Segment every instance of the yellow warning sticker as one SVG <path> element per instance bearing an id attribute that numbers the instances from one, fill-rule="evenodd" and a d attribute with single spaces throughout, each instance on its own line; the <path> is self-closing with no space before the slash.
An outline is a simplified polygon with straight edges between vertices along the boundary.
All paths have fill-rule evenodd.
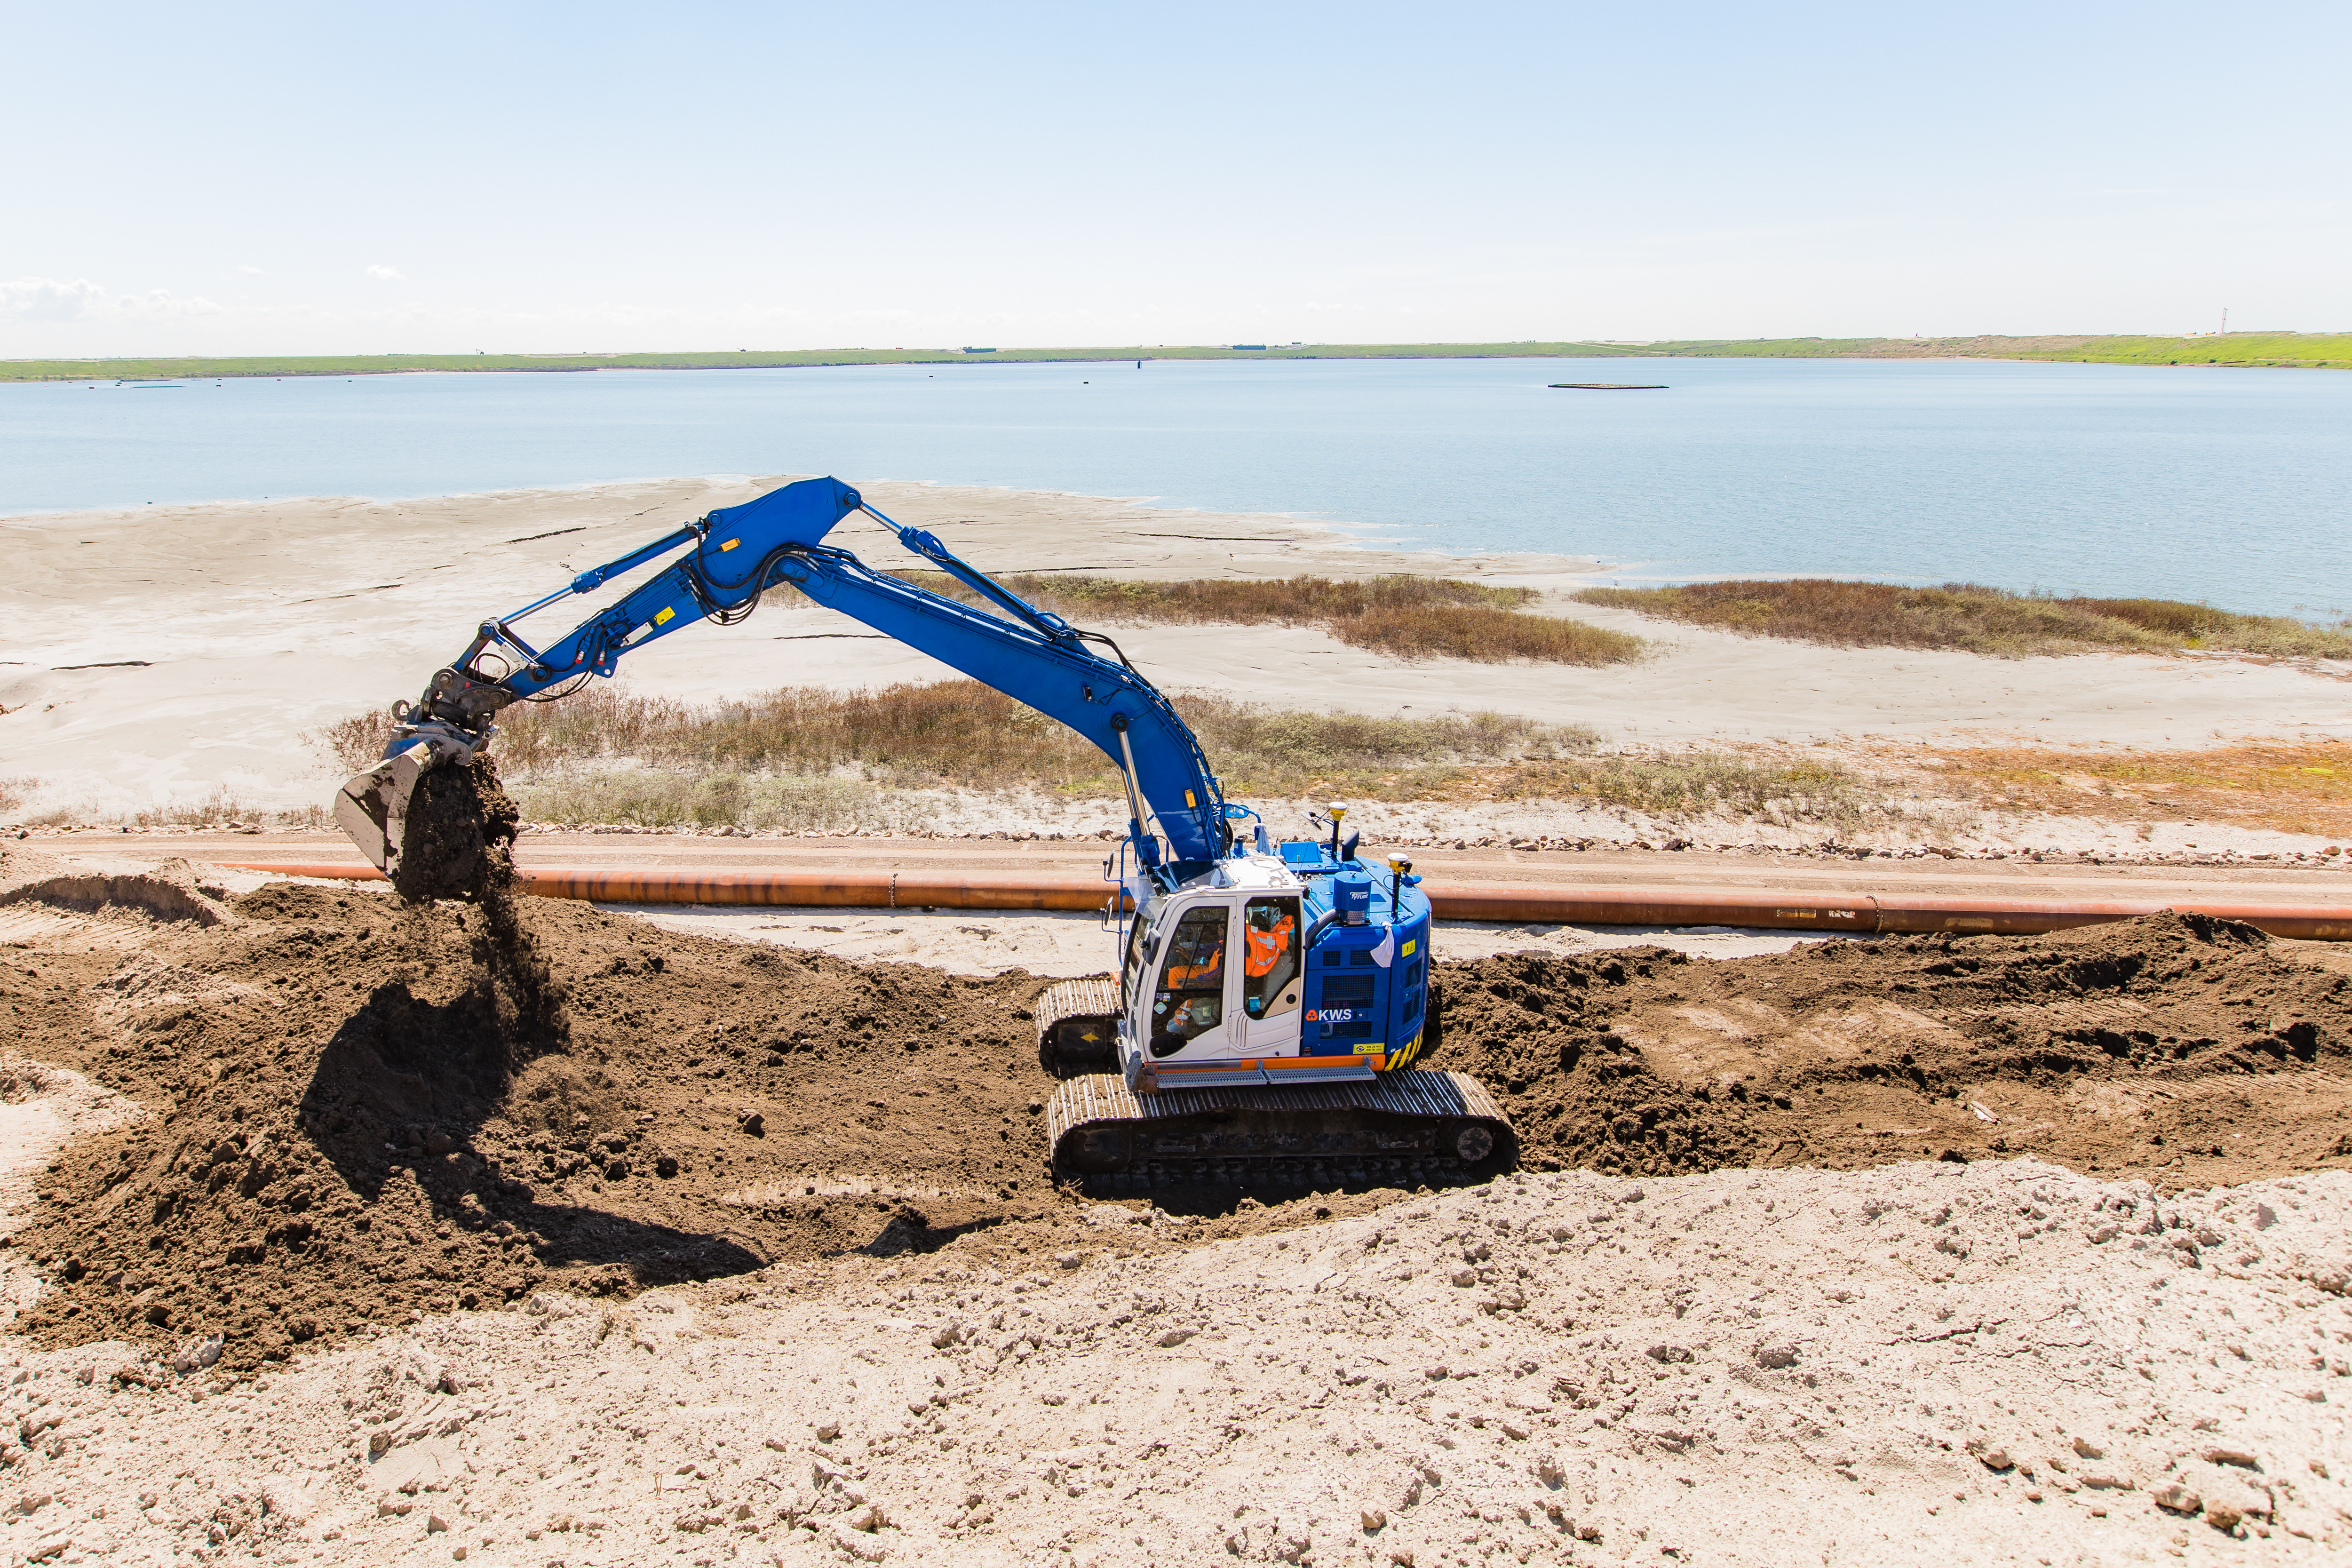
<path id="1" fill-rule="evenodd" d="M 1185 793 L 1185 803 L 1188 807 L 1196 807 L 1197 803 L 1193 792 L 1188 789 Z"/>
<path id="2" fill-rule="evenodd" d="M 720 547 L 721 553 L 731 551 L 739 546 L 740 542 L 740 538 L 724 542 Z"/>
<path id="3" fill-rule="evenodd" d="M 1415 952 L 1417 946 L 1417 939 L 1406 941 L 1402 947 L 1402 955 L 1409 957 Z"/>
<path id="4" fill-rule="evenodd" d="M 1355 1043 L 1353 1049 L 1355 1054 L 1361 1056 L 1371 1056 L 1383 1054 L 1386 1048 L 1383 1042 L 1366 1041 Z"/>
<path id="5" fill-rule="evenodd" d="M 657 626 L 663 626 L 674 618 L 675 612 L 673 607 L 665 607 L 653 617 L 653 624 Z"/>

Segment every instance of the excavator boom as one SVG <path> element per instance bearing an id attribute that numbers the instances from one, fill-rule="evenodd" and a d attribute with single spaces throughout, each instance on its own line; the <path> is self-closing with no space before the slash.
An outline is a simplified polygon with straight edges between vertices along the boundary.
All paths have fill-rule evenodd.
<path id="1" fill-rule="evenodd" d="M 954 555 L 932 533 L 891 522 L 848 486 L 830 478 L 798 481 L 742 505 L 716 510 L 614 562 L 581 573 L 566 586 L 504 617 L 482 622 L 464 653 L 436 673 L 416 703 L 396 705 L 397 731 L 383 761 L 348 781 L 336 801 L 337 820 L 371 861 L 389 875 L 426 848 L 410 826 L 418 784 L 436 765 L 471 763 L 496 732 L 495 715 L 514 702 L 554 700 L 589 679 L 612 676 L 625 655 L 701 620 L 731 626 L 748 616 L 771 587 L 788 585 L 1062 721 L 1103 751 L 1128 783 L 1138 853 L 1148 868 L 1204 869 L 1226 844 L 1224 800 L 1194 734 L 1161 693 L 1107 638 L 1033 606 Z M 879 571 L 823 540 L 843 519 L 860 510 L 892 530 L 904 548 L 971 588 L 999 613 L 973 607 Z M 530 643 L 516 624 L 567 596 L 590 594 L 621 574 L 674 553 L 669 564 L 543 647 Z M 412 864 L 411 875 L 423 886 L 437 880 Z"/>

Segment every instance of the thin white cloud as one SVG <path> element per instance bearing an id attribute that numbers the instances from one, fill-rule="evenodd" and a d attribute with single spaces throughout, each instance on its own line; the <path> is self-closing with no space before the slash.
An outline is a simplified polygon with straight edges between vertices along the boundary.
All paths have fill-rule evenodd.
<path id="1" fill-rule="evenodd" d="M 224 307 L 205 298 L 175 296 L 167 290 L 155 289 L 143 296 L 126 296 L 115 302 L 114 309 L 121 315 L 140 319 L 158 320 L 219 313 Z"/>
<path id="2" fill-rule="evenodd" d="M 108 297 L 101 286 L 86 279 L 67 281 L 40 278 L 27 278 L 0 282 L 0 319 L 36 321 L 68 321 L 95 316 Z"/>
<path id="3" fill-rule="evenodd" d="M 237 269 L 241 274 L 251 276 L 263 276 L 263 270 L 257 267 L 250 265 L 240 265 Z"/>
<path id="4" fill-rule="evenodd" d="M 0 282 L 0 320 L 50 322 L 115 320 L 159 321 L 219 313 L 223 307 L 201 296 L 179 296 L 163 289 L 143 294 L 118 296 L 92 279 L 81 279 L 69 281 L 41 278 L 27 278 Z"/>
<path id="5" fill-rule="evenodd" d="M 383 280 L 404 280 L 403 273 L 395 267 L 388 265 L 371 265 L 364 269 L 367 277 Z"/>

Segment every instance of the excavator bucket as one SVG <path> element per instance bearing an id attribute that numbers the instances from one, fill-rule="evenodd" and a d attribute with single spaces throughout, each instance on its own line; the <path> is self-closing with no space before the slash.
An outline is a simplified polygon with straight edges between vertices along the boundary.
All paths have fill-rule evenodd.
<path id="1" fill-rule="evenodd" d="M 478 899 L 495 872 L 492 849 L 510 847 L 519 826 L 519 812 L 499 784 L 494 765 L 483 755 L 460 763 L 439 757 L 431 744 L 420 739 L 345 782 L 333 805 L 338 824 L 405 900 Z"/>
<path id="2" fill-rule="evenodd" d="M 333 810 L 338 824 L 366 858 L 390 879 L 397 880 L 405 843 L 408 812 L 418 781 L 431 766 L 436 756 L 430 744 L 419 740 L 346 781 L 336 797 Z"/>

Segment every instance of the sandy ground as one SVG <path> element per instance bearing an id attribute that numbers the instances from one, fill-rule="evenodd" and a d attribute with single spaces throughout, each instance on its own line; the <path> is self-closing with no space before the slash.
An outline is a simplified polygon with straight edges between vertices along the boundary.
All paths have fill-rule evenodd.
<path id="1" fill-rule="evenodd" d="M 0 659 L 0 752 L 11 775 L 44 780 L 26 810 L 86 805 L 95 817 L 203 798 L 223 786 L 256 808 L 306 805 L 320 798 L 334 772 L 300 737 L 325 722 L 406 696 L 465 645 L 474 625 L 714 506 L 740 502 L 779 482 L 768 478 L 678 480 L 391 501 L 342 498 L 47 515 L 0 521 L 10 572 L 0 584 L 0 611 L 13 630 Z M 1654 658 L 1600 671 L 1397 661 L 1350 649 L 1315 627 L 1135 627 L 1121 643 L 1165 689 L 1210 690 L 1271 704 L 1387 713 L 1494 709 L 1596 727 L 1613 742 L 1647 743 L 2011 737 L 2054 744 L 2197 745 L 2218 737 L 2352 735 L 2352 681 L 2338 672 L 2240 660 L 2114 657 L 1991 661 L 1969 655 L 1832 650 L 1683 628 L 1565 603 L 1558 593 L 1591 580 L 1590 564 L 1560 557 L 1449 557 L 1383 551 L 1286 518 L 1150 510 L 1103 498 L 884 482 L 866 493 L 898 521 L 931 528 L 984 569 L 1180 576 L 1435 571 L 1555 590 L 1549 608 L 1651 637 Z M 626 679 L 648 692 L 701 699 L 786 684 L 850 687 L 945 676 L 943 668 L 829 611 L 778 601 L 740 631 L 669 637 L 631 658 Z M 1465 826 L 1475 835 L 1607 831 L 1611 822 L 1542 825 L 1493 812 Z M 886 566 L 902 554 L 885 532 L 860 519 L 834 538 Z"/>
<path id="2" fill-rule="evenodd" d="M 866 1562 L 1106 1564 L 1213 1561 L 1429 1566 L 1478 1563 L 2335 1562 L 2352 1550 L 2352 1173 L 2326 1171 L 2182 1191 L 1980 1152 L 1975 1161 L 1716 1171 L 1671 1178 L 1532 1172 L 1442 1194 L 1359 1194 L 1199 1215 L 1069 1201 L 898 1247 L 877 1200 L 848 1245 L 713 1279 L 600 1300 L 547 1283 L 503 1307 L 390 1315 L 355 1296 L 356 1331 L 233 1378 L 201 1334 L 54 1347 L 0 1334 L 0 1545 L 14 1562 L 809 1564 Z M 342 889 L 238 903 L 215 937 L 139 908 L 87 910 L 67 892 L 0 906 L 0 979 L 22 1031 L 110 1061 L 109 1040 L 162 1070 L 152 1115 L 176 1117 L 161 1035 L 213 1006 L 227 1030 L 328 1031 L 356 1002 L 220 989 L 203 966 L 277 929 L 279 960 L 357 973 L 321 937 L 387 926 Z M 151 1112 L 54 1064 L 16 1061 L 0 1091 L 0 1234 L 16 1235 L 31 1179 Z M 1718 1053 L 1745 1048 L 1696 966 L 1666 969 L 1603 1009 L 1648 1057 L 1690 1047 L 1648 1035 L 1672 1024 Z M 689 941 L 667 950 L 683 1004 L 730 995 L 728 950 Z M 1907 1085 L 1807 1079 L 1801 1099 L 1843 1094 L 1873 1124 L 1919 1113 Z M 0 1250 L 0 1280 L 20 1308 L 58 1290 L 19 1245 Z M 200 867 L 159 872 L 206 900 L 270 879 Z M 462 980 L 425 965 L 394 985 L 425 1002 Z M 2305 1093 L 2338 1093 L 2334 1021 Z M 2000 938 L 1975 942 L 2022 976 L 2051 970 Z M 579 1173 L 558 1194 L 597 1209 L 622 1200 Z M 2224 1065 L 2211 1084 L 2279 1095 L 2284 1085 Z M 2188 983 L 2166 1005 L 2230 1005 Z M 269 1093 L 220 1074 L 195 1093 Z M 1965 988 L 1970 963 L 1920 972 Z M 2327 978 L 2272 969 L 2316 997 Z M 650 986 L 611 996 L 659 1013 Z"/>
<path id="3" fill-rule="evenodd" d="M 1433 1195 L 1362 1194 L 1200 1219 L 1110 1205 L 968 1231 L 927 1252 L 857 1247 L 610 1301 L 544 1287 L 509 1306 L 384 1322 L 239 1382 L 192 1338 L 166 1354 L 110 1341 L 51 1350 L 0 1334 L 0 1547 L 12 1562 L 649 1563 L 1472 1563 L 2341 1561 L 2351 1547 L 2352 1173 L 2328 1172 L 2183 1192 L 1983 1158 L 1853 1170 L 1740 1169 L 1636 1181 L 1571 1169 Z M 228 787 L 257 807 L 310 804 L 332 778 L 301 732 L 413 689 L 479 619 L 698 512 L 766 489 L 761 479 L 663 483 L 390 503 L 331 500 L 7 520 L 0 773 L 47 779 L 42 796 L 127 811 Z M 1991 733 L 2057 744 L 2194 745 L 2219 736 L 2352 734 L 2352 685 L 2331 672 L 2242 661 L 1849 654 L 1674 628 L 1553 604 L 1653 638 L 1657 656 L 1614 671 L 1552 671 L 1376 659 L 1307 629 L 1139 628 L 1121 639 L 1163 686 L 1374 712 L 1490 707 L 1597 726 L 1614 742 L 1958 740 Z M 1370 841 L 1413 844 L 1426 871 L 1483 881 L 1738 881 L 2122 897 L 2156 892 L 2344 902 L 2340 868 L 2092 866 L 2015 858 L 2017 844 L 2096 854 L 2306 854 L 2315 844 L 2193 828 L 2137 845 L 2060 821 L 2011 823 L 1980 841 L 2001 863 L 1663 851 L 1670 827 L 1618 815 L 1363 808 Z M 877 484 L 872 498 L 992 568 L 1186 576 L 1428 569 L 1568 589 L 1579 563 L 1385 553 L 1283 519 L 1154 511 L 1093 498 Z M 668 931 L 985 975 L 1098 973 L 1106 940 L 1090 917 L 693 909 L 635 911 Z M 55 901 L 0 905 L 11 1020 L 90 1018 L 84 1061 L 205 1001 L 148 955 L 152 926 Z M 1109 826 L 982 801 L 963 826 L 1007 839 L 803 842 L 608 835 L 525 839 L 541 864 L 940 863 L 1084 875 L 1102 848 L 1031 836 Z M 770 608 L 742 632 L 670 638 L 632 662 L 642 689 L 698 698 L 795 681 L 840 687 L 943 673 L 824 611 Z M 63 1064 L 0 1058 L 0 1235 L 24 1226 L 36 1177 L 155 1113 Z M 1786 933 L 1452 925 L 1440 957 L 1545 958 L 1654 941 L 1705 960 L 1784 950 Z M 324 837 L 67 835 L 41 842 L 94 874 L 192 859 L 340 857 Z M 48 1289 L 18 1247 L 0 1251 L 0 1291 L 21 1310 Z M 204 866 L 171 873 L 209 898 L 270 879 Z M 698 947 L 715 974 L 774 955 Z M 886 563 L 896 549 L 869 529 L 841 541 Z"/>
<path id="4" fill-rule="evenodd" d="M 17 1560 L 531 1563 L 946 1562 L 978 1563 L 1673 1562 L 1879 1563 L 2337 1561 L 2352 1541 L 2347 1400 L 2346 1175 L 2257 1184 L 2174 1201 L 2021 1160 L 1993 1166 L 1898 1165 L 1866 1173 L 1737 1172 L 1635 1184 L 1578 1173 L 1523 1177 L 1299 1229 L 1154 1255 L 1128 1235 L 1182 1228 L 1165 1215 L 1106 1205 L 1094 1245 L 1003 1266 L 956 1244 L 906 1264 L 861 1258 L 649 1293 L 619 1309 L 543 1292 L 514 1310 L 436 1317 L 313 1357 L 247 1385 L 163 1373 L 110 1345 L 15 1354 L 1 1456 L 26 1487 L 0 1535 Z"/>

